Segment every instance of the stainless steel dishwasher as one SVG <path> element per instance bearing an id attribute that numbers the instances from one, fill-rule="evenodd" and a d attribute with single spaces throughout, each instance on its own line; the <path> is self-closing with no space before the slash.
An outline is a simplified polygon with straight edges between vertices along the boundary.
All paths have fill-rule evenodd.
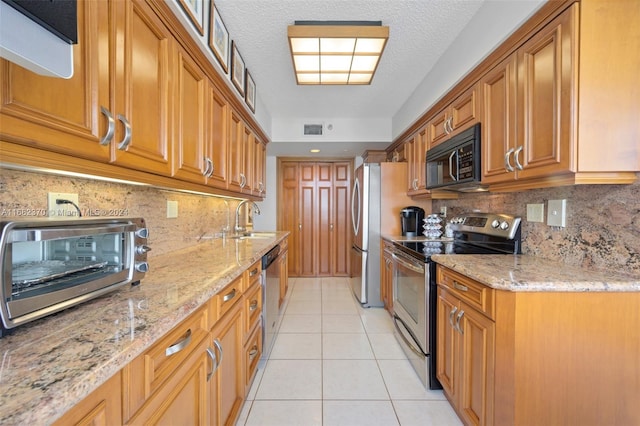
<path id="1" fill-rule="evenodd" d="M 262 314 L 263 326 L 263 349 L 262 358 L 266 360 L 269 356 L 273 345 L 275 335 L 277 334 L 281 321 L 281 316 L 279 310 L 280 287 L 281 275 L 281 266 L 284 253 L 280 253 L 280 245 L 277 245 L 262 257 L 262 278 L 263 300 L 263 310 Z"/>

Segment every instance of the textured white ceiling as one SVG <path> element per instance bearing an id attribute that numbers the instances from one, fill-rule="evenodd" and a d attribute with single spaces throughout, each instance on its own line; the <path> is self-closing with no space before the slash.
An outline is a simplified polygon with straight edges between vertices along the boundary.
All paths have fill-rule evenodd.
<path id="1" fill-rule="evenodd" d="M 220 0 L 214 0 L 232 38 L 236 42 L 246 64 L 256 83 L 261 100 L 273 118 L 292 117 L 392 117 L 482 4 L 481 0 Z M 368 86 L 296 86 L 287 39 L 287 27 L 297 20 L 379 20 L 390 27 L 390 37 L 372 84 Z"/>

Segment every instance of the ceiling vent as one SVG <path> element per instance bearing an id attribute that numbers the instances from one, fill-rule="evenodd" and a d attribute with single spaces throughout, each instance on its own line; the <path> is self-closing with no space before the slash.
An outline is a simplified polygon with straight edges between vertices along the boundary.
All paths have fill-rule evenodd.
<path id="1" fill-rule="evenodd" d="M 304 127 L 304 135 L 322 135 L 323 133 L 323 125 L 321 124 L 305 124 Z"/>

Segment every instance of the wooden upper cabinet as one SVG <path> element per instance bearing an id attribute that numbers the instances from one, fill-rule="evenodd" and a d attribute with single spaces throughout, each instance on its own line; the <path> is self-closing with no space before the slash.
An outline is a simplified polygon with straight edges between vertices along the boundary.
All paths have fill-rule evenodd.
<path id="1" fill-rule="evenodd" d="M 254 162 L 254 170 L 253 174 L 254 178 L 254 194 L 262 198 L 266 197 L 266 144 L 262 142 L 257 138 L 255 138 L 255 143 L 254 147 L 255 151 Z"/>
<path id="2" fill-rule="evenodd" d="M 171 82 L 172 63 L 175 46 L 175 42 L 165 25 L 147 3 L 142 0 L 114 1 L 116 23 L 115 69 L 116 98 L 114 111 L 117 121 L 123 124 L 116 127 L 116 141 L 121 141 L 112 146 L 114 160 L 117 164 L 139 170 L 165 175 L 171 175 L 171 163 L 170 134 L 171 128 L 171 104 L 173 93 Z"/>
<path id="3" fill-rule="evenodd" d="M 243 157 L 243 147 L 244 123 L 241 117 L 233 110 L 230 111 L 229 132 L 229 157 L 228 155 L 229 173 L 228 188 L 233 191 L 238 192 L 242 192 L 242 170 L 244 166 Z"/>
<path id="4" fill-rule="evenodd" d="M 477 123 L 480 119 L 480 104 L 478 96 L 478 88 L 474 85 L 455 99 L 449 106 L 429 120 L 427 125 L 430 147 L 433 147 Z"/>
<path id="5" fill-rule="evenodd" d="M 408 154 L 407 159 L 409 167 L 408 168 L 408 184 L 409 182 L 408 194 L 411 196 L 430 193 L 426 189 L 426 174 L 425 167 L 426 151 L 429 146 L 427 130 L 426 127 L 416 133 L 409 144 L 405 146 L 405 150 Z"/>
<path id="6" fill-rule="evenodd" d="M 573 78 L 575 49 L 573 41 L 576 37 L 575 32 L 575 9 L 571 8 L 553 21 L 543 30 L 527 41 L 518 51 L 518 107 L 517 138 L 520 143 L 512 155 L 518 178 L 526 178 L 550 175 L 560 172 L 568 171 L 572 168 L 571 123 L 571 106 L 573 102 L 572 82 Z"/>
<path id="7" fill-rule="evenodd" d="M 209 84 L 206 76 L 184 50 L 180 48 L 177 53 L 176 70 L 176 91 L 174 117 L 174 129 L 175 133 L 174 142 L 174 158 L 175 162 L 174 177 L 200 183 L 204 183 L 211 167 L 210 163 L 205 156 L 205 151 L 207 143 L 206 136 L 206 121 Z"/>
<path id="8" fill-rule="evenodd" d="M 511 157 L 507 166 L 507 157 L 516 150 L 516 94 L 517 90 L 516 77 L 516 55 L 513 54 L 483 77 L 480 83 L 480 89 L 482 93 L 483 107 L 483 115 L 481 129 L 482 155 L 483 183 L 490 183 L 513 179 L 515 168 Z"/>
<path id="9" fill-rule="evenodd" d="M 229 164 L 228 159 L 230 142 L 229 138 L 230 116 L 230 107 L 225 97 L 211 84 L 209 87 L 209 112 L 207 115 L 207 128 L 206 135 L 207 139 L 205 160 L 210 168 L 208 175 L 207 183 L 212 186 L 223 189 L 227 189 L 229 177 Z"/>
<path id="10" fill-rule="evenodd" d="M 249 127 L 245 124 L 243 128 L 242 147 L 242 155 L 241 184 L 242 192 L 248 195 L 252 194 L 254 187 L 254 159 L 256 154 L 255 143 L 255 136 Z"/>
<path id="11" fill-rule="evenodd" d="M 109 86 L 109 19 L 98 19 L 98 16 L 108 16 L 109 2 L 78 2 L 78 43 L 73 46 L 74 72 L 70 79 L 55 78 L 38 75 L 4 59 L 0 59 L 0 137 L 4 140 L 99 161 L 108 161 L 111 155 L 109 147 L 99 144 L 107 134 L 107 120 L 100 108 L 110 109 Z"/>

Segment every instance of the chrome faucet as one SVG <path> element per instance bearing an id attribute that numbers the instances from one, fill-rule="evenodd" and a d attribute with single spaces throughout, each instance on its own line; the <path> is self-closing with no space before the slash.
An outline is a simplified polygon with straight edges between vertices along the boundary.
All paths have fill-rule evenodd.
<path id="1" fill-rule="evenodd" d="M 260 215 L 260 210 L 257 204 L 254 202 L 248 199 L 244 199 L 237 205 L 236 212 L 235 221 L 235 225 L 234 229 L 236 233 L 245 232 L 246 230 L 246 226 L 240 226 L 240 209 L 245 203 L 249 203 L 253 204 L 255 214 Z"/>

